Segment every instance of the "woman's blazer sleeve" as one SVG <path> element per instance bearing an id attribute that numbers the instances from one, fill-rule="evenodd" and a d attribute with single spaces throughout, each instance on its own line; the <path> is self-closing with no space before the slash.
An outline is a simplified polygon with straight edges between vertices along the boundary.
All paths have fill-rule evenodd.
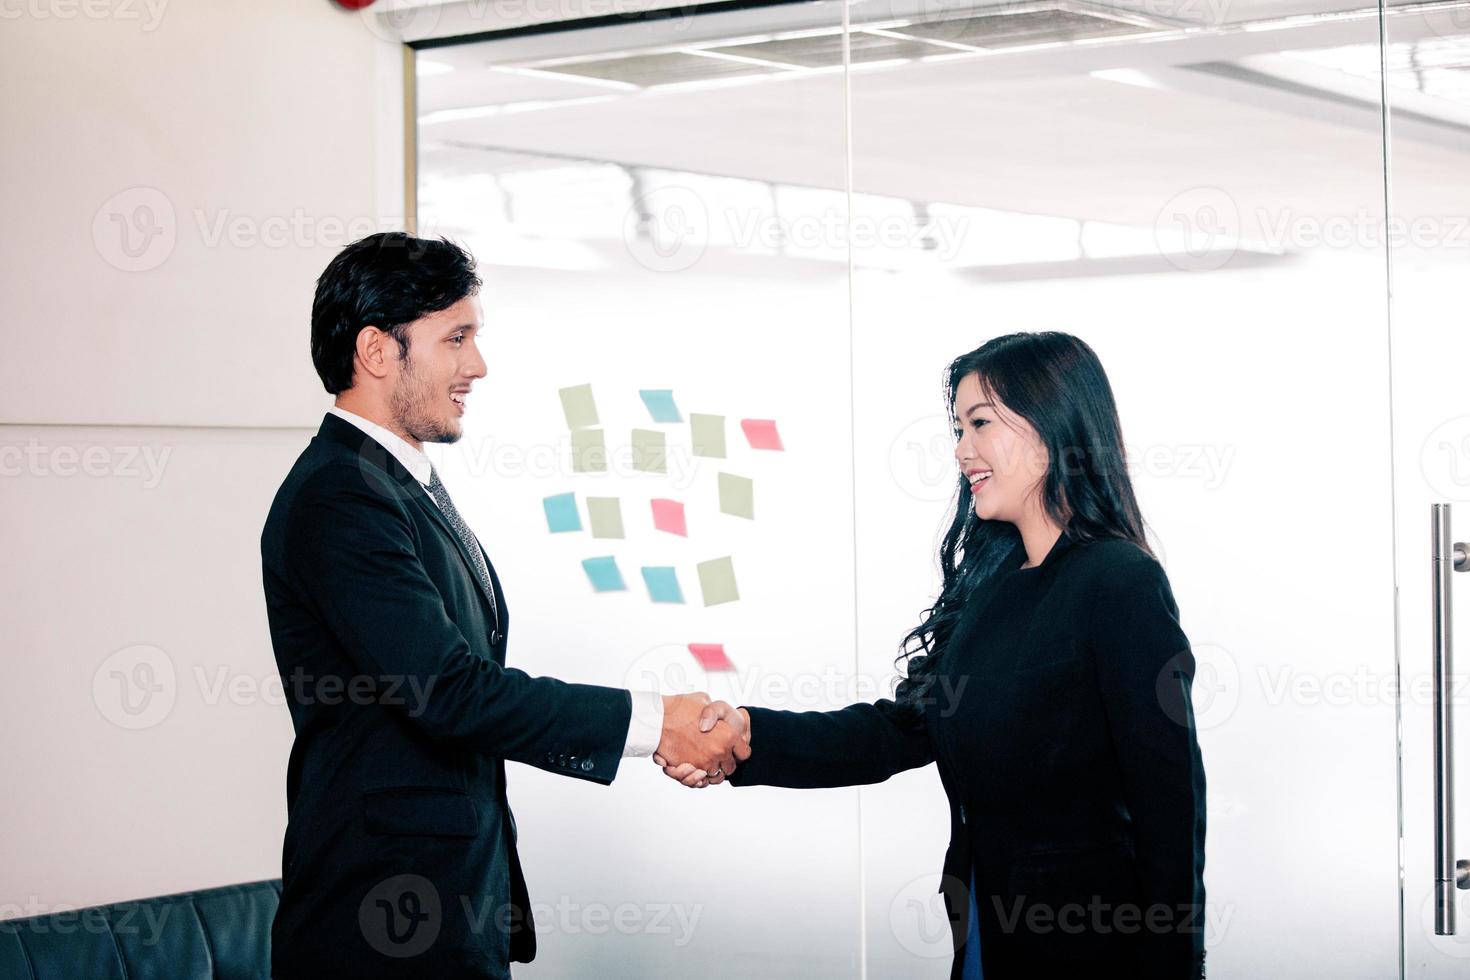
<path id="1" fill-rule="evenodd" d="M 734 785 L 768 785 L 795 788 L 822 788 L 878 783 L 901 771 L 924 766 L 934 760 L 921 704 L 884 699 L 877 702 L 856 704 L 834 711 L 784 711 L 750 707 L 752 756 L 741 764 L 729 780 Z"/>
<path id="2" fill-rule="evenodd" d="M 1205 780 L 1191 700 L 1195 663 L 1165 571 L 1150 555 L 1134 550 L 1107 570 L 1094 591 L 1088 634 L 1096 659 L 1096 671 L 1111 739 L 1116 749 L 1125 802 L 1132 821 L 1141 892 L 1145 966 L 1141 977 L 1199 977 L 1203 955 Z"/>

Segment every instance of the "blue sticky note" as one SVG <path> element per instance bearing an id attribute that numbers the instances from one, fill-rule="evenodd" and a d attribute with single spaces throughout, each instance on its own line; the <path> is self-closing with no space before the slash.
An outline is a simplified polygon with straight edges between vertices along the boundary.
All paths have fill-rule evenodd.
<path id="1" fill-rule="evenodd" d="M 613 556 L 584 559 L 582 565 L 595 591 L 601 592 L 626 590 L 626 586 Z"/>
<path id="2" fill-rule="evenodd" d="M 544 498 L 543 504 L 550 532 L 555 533 L 582 530 L 574 492 Z"/>
<path id="3" fill-rule="evenodd" d="M 653 602 L 676 603 L 683 603 L 684 599 L 678 582 L 675 567 L 642 567 L 641 572 Z"/>
<path id="4" fill-rule="evenodd" d="M 663 423 L 675 423 L 682 422 L 683 418 L 674 401 L 672 390 L 662 389 L 660 390 L 640 390 L 639 394 L 648 410 L 654 422 Z"/>

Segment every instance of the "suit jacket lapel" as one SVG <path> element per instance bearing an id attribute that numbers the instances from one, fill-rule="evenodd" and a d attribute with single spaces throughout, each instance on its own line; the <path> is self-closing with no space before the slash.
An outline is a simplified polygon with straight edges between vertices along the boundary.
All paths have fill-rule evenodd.
<path id="1" fill-rule="evenodd" d="M 373 472 L 363 469 L 364 477 L 377 484 L 380 492 L 389 492 L 400 498 L 406 496 L 412 499 L 435 521 L 459 552 L 468 574 L 475 583 L 489 614 L 499 611 L 499 621 L 492 625 L 503 637 L 508 621 L 495 573 L 486 555 L 486 562 L 496 594 L 492 599 L 480 583 L 472 555 L 450 525 L 440 508 L 423 487 L 384 446 L 347 421 L 329 412 L 325 416 L 317 435 L 344 444 L 357 455 L 360 467 L 370 467 Z"/>

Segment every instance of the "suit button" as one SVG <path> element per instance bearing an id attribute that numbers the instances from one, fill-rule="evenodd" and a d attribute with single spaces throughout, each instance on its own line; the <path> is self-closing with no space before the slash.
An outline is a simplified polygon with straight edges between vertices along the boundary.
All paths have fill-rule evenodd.
<path id="1" fill-rule="evenodd" d="M 550 765 L 555 763 L 555 757 L 553 753 L 548 752 L 545 757 L 546 762 Z"/>
<path id="2" fill-rule="evenodd" d="M 567 758 L 565 754 L 561 754 L 558 758 L 558 765 L 565 767 L 567 764 Z"/>
<path id="3" fill-rule="evenodd" d="M 568 763 L 571 768 L 575 769 L 578 765 L 578 758 L 574 755 L 568 756 Z"/>
<path id="4" fill-rule="evenodd" d="M 589 772 L 593 770 L 594 766 L 592 759 L 584 759 L 581 763 L 581 767 L 584 772 Z"/>

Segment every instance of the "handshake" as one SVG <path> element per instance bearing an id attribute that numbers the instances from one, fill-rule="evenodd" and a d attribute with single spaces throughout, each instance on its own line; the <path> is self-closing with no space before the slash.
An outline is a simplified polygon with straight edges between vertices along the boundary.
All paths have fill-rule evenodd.
<path id="1" fill-rule="evenodd" d="M 737 765 L 750 757 L 750 719 L 748 713 L 725 702 L 711 702 L 707 694 L 701 692 L 687 695 L 663 696 L 664 722 L 660 742 L 652 758 L 669 777 L 693 789 L 722 782 L 736 770 Z"/>

